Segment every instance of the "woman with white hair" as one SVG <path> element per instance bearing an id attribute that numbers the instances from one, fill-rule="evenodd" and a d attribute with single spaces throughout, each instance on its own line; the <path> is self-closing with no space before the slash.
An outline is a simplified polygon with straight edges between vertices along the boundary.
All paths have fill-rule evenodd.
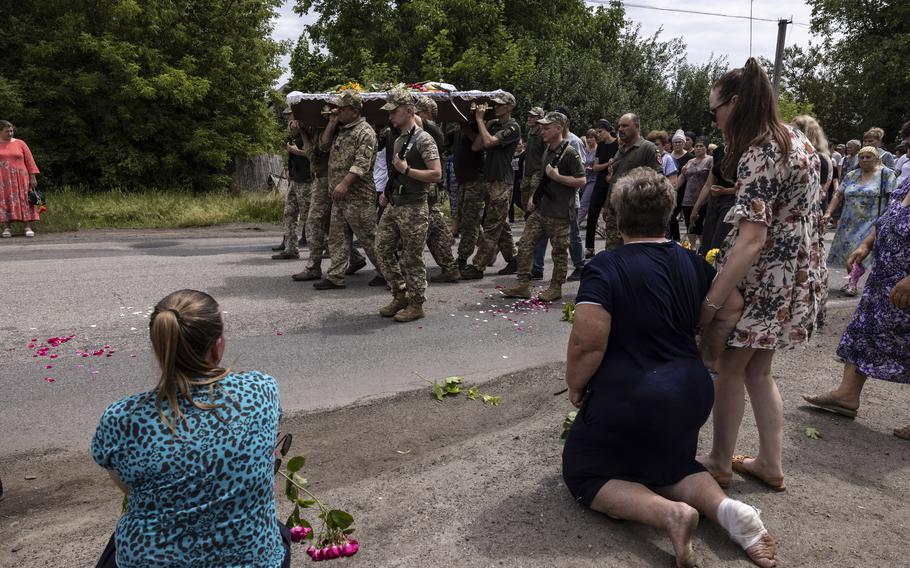
<path id="1" fill-rule="evenodd" d="M 860 167 L 846 174 L 842 184 L 836 193 L 823 218 L 824 223 L 828 221 L 840 203 L 844 203 L 843 211 L 827 260 L 828 266 L 846 268 L 848 258 L 851 252 L 857 249 L 873 228 L 876 220 L 888 206 L 889 196 L 895 187 L 895 176 L 893 171 L 888 168 L 883 168 L 877 149 L 871 146 L 865 146 L 858 153 Z M 865 271 L 865 264 L 861 261 L 852 264 L 848 279 L 842 290 L 847 296 L 856 296 L 858 280 Z"/>

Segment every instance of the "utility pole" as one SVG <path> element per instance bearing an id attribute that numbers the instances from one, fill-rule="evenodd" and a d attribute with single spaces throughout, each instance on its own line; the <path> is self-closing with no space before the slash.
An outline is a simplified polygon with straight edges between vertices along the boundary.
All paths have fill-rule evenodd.
<path id="1" fill-rule="evenodd" d="M 779 97 L 783 55 L 785 47 L 787 27 L 793 20 L 780 19 L 778 22 L 778 31 L 777 44 L 774 67 L 773 86 L 774 97 Z"/>

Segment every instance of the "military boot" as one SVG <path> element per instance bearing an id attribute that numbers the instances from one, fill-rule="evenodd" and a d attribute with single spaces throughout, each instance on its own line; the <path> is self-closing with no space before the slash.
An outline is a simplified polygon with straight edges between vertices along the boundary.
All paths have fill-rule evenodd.
<path id="1" fill-rule="evenodd" d="M 318 270 L 309 269 L 302 272 L 298 273 L 292 275 L 292 279 L 296 281 L 303 281 L 320 280 L 322 276 L 321 270 Z"/>
<path id="2" fill-rule="evenodd" d="M 380 310 L 379 313 L 382 317 L 391 317 L 396 315 L 401 310 L 408 306 L 408 302 L 404 292 L 399 292 L 401 293 L 395 294 L 391 302 Z"/>
<path id="3" fill-rule="evenodd" d="M 462 280 L 476 280 L 484 278 L 484 272 L 477 268 L 472 265 L 468 265 L 460 271 L 460 275 Z"/>
<path id="4" fill-rule="evenodd" d="M 508 261 L 506 266 L 497 272 L 498 275 L 511 275 L 517 273 L 517 259 L 513 259 Z"/>
<path id="5" fill-rule="evenodd" d="M 424 312 L 422 307 L 422 303 L 408 302 L 407 307 L 395 314 L 394 320 L 398 322 L 408 322 L 423 318 L 424 316 Z"/>
<path id="6" fill-rule="evenodd" d="M 452 283 L 457 282 L 460 278 L 460 273 L 458 269 L 450 269 L 448 270 L 443 270 L 439 273 L 430 277 L 429 281 L 433 283 Z"/>
<path id="7" fill-rule="evenodd" d="M 532 294 L 530 283 L 519 281 L 515 287 L 500 290 L 504 297 L 529 299 Z"/>
<path id="8" fill-rule="evenodd" d="M 561 287 L 555 287 L 551 286 L 551 287 L 544 291 L 540 293 L 538 297 L 540 301 L 548 302 L 552 302 L 558 300 L 562 297 Z"/>

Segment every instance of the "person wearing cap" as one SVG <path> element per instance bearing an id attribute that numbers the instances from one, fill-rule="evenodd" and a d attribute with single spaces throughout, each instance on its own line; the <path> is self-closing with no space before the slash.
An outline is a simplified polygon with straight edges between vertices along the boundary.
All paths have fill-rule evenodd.
<path id="1" fill-rule="evenodd" d="M 322 136 L 322 143 L 331 143 L 328 168 L 328 180 L 332 204 L 328 241 L 331 263 L 327 276 L 314 284 L 314 289 L 323 290 L 346 288 L 344 277 L 351 266 L 346 227 L 350 227 L 355 238 L 360 241 L 368 258 L 378 269 L 374 246 L 376 223 L 373 203 L 375 187 L 372 171 L 377 143 L 376 134 L 361 114 L 363 106 L 362 97 L 358 91 L 346 88 L 334 99 L 339 111 L 330 116 L 328 125 Z"/>
<path id="2" fill-rule="evenodd" d="M 424 317 L 423 305 L 425 301 L 426 279 L 426 267 L 423 254 L 429 224 L 428 193 L 430 185 L 441 179 L 442 168 L 437 145 L 432 136 L 416 123 L 414 95 L 403 89 L 395 89 L 390 92 L 382 109 L 388 111 L 391 124 L 401 133 L 393 145 L 393 168 L 390 172 L 390 181 L 379 201 L 387 207 L 380 221 L 377 233 L 376 250 L 381 269 L 393 294 L 393 300 L 378 312 L 384 317 L 392 317 L 399 322 L 409 322 Z"/>
<path id="3" fill-rule="evenodd" d="M 580 232 L 577 212 L 580 205 L 578 193 L 576 190 L 574 215 L 571 220 L 569 249 L 574 269 L 568 277 L 569 282 L 580 280 L 582 270 L 585 264 L 584 253 Z M 579 155 L 583 164 L 587 162 L 587 150 L 583 141 L 571 131 L 571 117 L 570 110 L 564 106 L 558 106 L 554 111 L 566 117 L 566 140 L 576 151 Z M 534 250 L 533 274 L 542 276 L 547 245 L 547 238 L 541 238 Z"/>
<path id="4" fill-rule="evenodd" d="M 633 113 L 628 113 L 621 116 L 618 122 L 619 148 L 608 168 L 610 185 L 615 184 L 631 171 L 639 167 L 648 167 L 658 172 L 662 172 L 661 164 L 658 158 L 657 146 L 641 137 L 640 117 Z M 622 245 L 622 238 L 618 230 L 615 217 L 611 211 L 610 204 L 606 203 L 603 209 L 603 216 L 606 226 L 606 238 L 605 249 L 609 250 Z"/>
<path id="5" fill-rule="evenodd" d="M 524 232 L 518 246 L 517 286 L 501 291 L 505 297 L 531 298 L 530 278 L 535 247 L 541 239 L 549 238 L 552 248 L 553 272 L 549 288 L 538 295 L 541 301 L 551 302 L 562 298 L 562 284 L 566 281 L 571 223 L 571 219 L 574 214 L 577 190 L 585 184 L 586 177 L 584 164 L 574 147 L 567 141 L 568 120 L 562 113 L 551 112 L 537 122 L 542 126 L 542 137 L 547 146 L 542 160 L 546 182 L 528 201 Z"/>
<path id="6" fill-rule="evenodd" d="M 317 131 L 313 137 L 315 143 L 305 148 L 309 153 L 310 165 L 315 178 L 310 198 L 310 206 L 304 225 L 309 251 L 307 265 L 302 272 L 291 275 L 294 281 L 317 281 L 322 279 L 322 262 L 326 255 L 332 208 L 332 201 L 329 187 L 328 174 L 329 156 L 332 136 L 325 137 L 325 128 L 321 132 Z M 349 226 L 345 225 L 344 230 L 350 260 L 347 274 L 352 274 L 361 268 L 365 267 L 367 262 L 363 255 L 353 246 L 353 234 Z M 324 105 L 320 112 L 320 116 L 325 123 L 338 110 L 332 105 Z"/>
<path id="7" fill-rule="evenodd" d="M 541 136 L 542 126 L 537 122 L 546 115 L 542 107 L 536 106 L 530 109 L 527 119 L 528 135 L 525 150 L 525 156 L 522 181 L 520 189 L 521 195 L 526 198 L 531 195 L 540 183 L 542 168 L 542 158 L 546 148 Z"/>
<path id="8" fill-rule="evenodd" d="M 479 108 L 474 112 L 479 130 L 471 147 L 476 151 L 485 150 L 484 179 L 480 204 L 466 193 L 464 207 L 483 211 L 483 233 L 472 263 L 461 272 L 462 279 L 483 279 L 485 268 L 495 260 L 498 249 L 508 264 L 498 274 L 514 274 L 516 267 L 516 250 L 507 221 L 508 208 L 511 204 L 511 195 L 514 176 L 511 164 L 515 148 L 521 138 L 520 126 L 511 116 L 516 101 L 512 94 L 502 90 L 491 98 L 496 118 L 488 123 L 484 122 L 485 109 Z M 476 227 L 469 227 L 466 223 L 468 216 L 466 211 L 462 216 L 465 232 L 477 231 Z M 471 218 L 481 219 L 476 213 Z"/>
<path id="9" fill-rule="evenodd" d="M 428 194 L 429 212 L 429 224 L 427 236 L 427 246 L 434 260 L 441 269 L 439 273 L 432 276 L 429 282 L 438 283 L 449 283 L 458 282 L 460 275 L 452 252 L 453 240 L 451 228 L 442 211 L 439 184 L 434 183 L 429 186 Z M 441 159 L 442 151 L 445 145 L 445 136 L 441 129 L 434 121 L 437 111 L 437 104 L 430 95 L 416 97 L 416 112 L 421 122 L 420 126 L 434 138 Z"/>
<path id="10" fill-rule="evenodd" d="M 284 112 L 285 117 L 288 121 L 289 142 L 285 145 L 288 153 L 288 189 L 285 198 L 283 217 L 285 230 L 284 245 L 284 250 L 272 256 L 273 260 L 283 260 L 298 259 L 300 242 L 297 235 L 298 224 L 302 218 L 304 226 L 304 244 L 306 221 L 310 206 L 313 177 L 309 157 L 312 141 L 305 129 L 293 118 L 291 108 L 287 107 Z"/>
<path id="11" fill-rule="evenodd" d="M 595 161 L 591 169 L 598 174 L 594 187 L 588 210 L 585 244 L 585 257 L 590 258 L 594 256 L 595 239 L 601 213 L 606 201 L 609 184 L 607 179 L 608 173 L 608 165 L 618 150 L 618 142 L 614 135 L 614 129 L 606 119 L 598 119 L 593 126 L 598 142 Z"/>

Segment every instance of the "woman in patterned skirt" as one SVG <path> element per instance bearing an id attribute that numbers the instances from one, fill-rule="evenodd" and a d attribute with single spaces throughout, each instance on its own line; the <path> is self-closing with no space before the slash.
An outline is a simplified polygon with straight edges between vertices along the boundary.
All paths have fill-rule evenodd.
<path id="1" fill-rule="evenodd" d="M 906 339 L 910 333 L 910 179 L 906 179 L 892 195 L 889 206 L 878 219 L 872 231 L 847 260 L 848 267 L 863 261 L 872 251 L 873 261 L 870 275 L 863 290 L 863 296 L 837 348 L 837 354 L 845 360 L 843 377 L 840 385 L 831 392 L 814 396 L 803 396 L 808 403 L 845 416 L 855 417 L 860 404 L 860 396 L 867 377 L 910 385 L 910 353 L 906 348 Z M 910 441 L 910 424 L 894 429 L 894 436 Z"/>
<path id="2" fill-rule="evenodd" d="M 727 150 L 722 167 L 728 178 L 735 179 L 736 201 L 724 220 L 734 226 L 723 245 L 718 273 L 705 300 L 702 321 L 708 324 L 736 287 L 743 295 L 744 309 L 727 342 L 729 348 L 713 364 L 720 375 L 715 383 L 714 434 L 712 451 L 699 459 L 723 487 L 730 486 L 733 470 L 752 476 L 779 492 L 785 489 L 782 467 L 783 402 L 770 370 L 775 350 L 805 347 L 815 324 L 821 262 L 819 247 L 820 208 L 819 159 L 803 132 L 782 123 L 768 77 L 753 57 L 743 67 L 726 73 L 713 87 L 709 99 L 711 112 L 726 141 Z M 755 458 L 733 455 L 744 410 L 744 390 L 748 390 L 759 434 L 759 451 Z"/>

